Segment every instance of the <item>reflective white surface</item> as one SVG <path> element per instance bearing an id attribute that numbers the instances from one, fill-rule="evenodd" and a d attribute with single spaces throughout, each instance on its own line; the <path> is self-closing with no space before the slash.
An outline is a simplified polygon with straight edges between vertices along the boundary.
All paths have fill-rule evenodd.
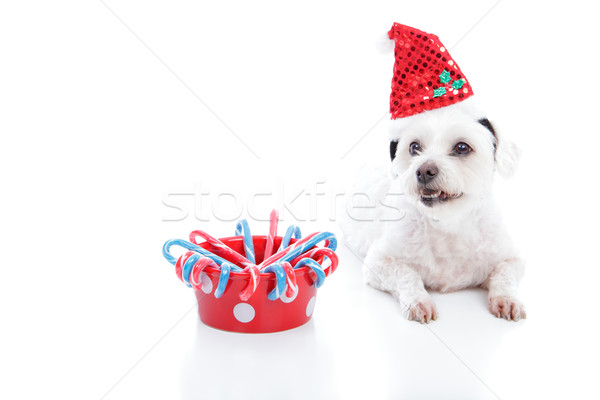
<path id="1" fill-rule="evenodd" d="M 596 175 L 599 141 L 596 88 L 598 23 L 591 5 L 509 2 L 377 2 L 363 3 L 306 1 L 295 6 L 277 2 L 158 2 L 108 1 L 4 2 L 0 7 L 0 172 L 2 192 L 0 199 L 0 397 L 8 399 L 54 398 L 69 399 L 211 399 L 402 398 L 485 399 L 588 398 L 597 393 L 598 328 L 597 317 L 599 194 Z M 163 242 L 201 228 L 218 237 L 231 236 L 237 217 L 267 218 L 270 208 L 284 209 L 282 227 L 297 222 L 305 233 L 329 229 L 339 234 L 334 215 L 344 208 L 344 188 L 362 162 L 387 161 L 386 117 L 393 57 L 376 53 L 374 41 L 396 20 L 439 35 L 490 112 L 490 120 L 517 140 L 525 154 L 515 180 L 498 182 L 498 196 L 508 224 L 529 265 L 521 289 L 529 319 L 514 324 L 489 315 L 484 291 L 476 290 L 434 295 L 440 318 L 428 326 L 404 320 L 394 299 L 361 284 L 360 261 L 340 244 L 340 266 L 319 291 L 312 321 L 296 330 L 268 335 L 233 334 L 206 327 L 197 319 L 194 294 L 180 282 L 160 252 Z M 253 221 L 254 232 L 267 233 L 267 222 Z"/>

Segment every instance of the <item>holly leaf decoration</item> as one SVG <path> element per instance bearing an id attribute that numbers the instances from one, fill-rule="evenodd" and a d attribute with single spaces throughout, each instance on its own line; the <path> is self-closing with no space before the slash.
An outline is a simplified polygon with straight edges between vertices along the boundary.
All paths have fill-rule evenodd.
<path id="1" fill-rule="evenodd" d="M 445 84 L 449 82 L 450 82 L 451 78 L 450 74 L 447 70 L 443 70 L 443 71 L 439 76 L 441 83 Z"/>
<path id="2" fill-rule="evenodd" d="M 446 89 L 443 87 L 441 87 L 437 89 L 434 89 L 434 94 L 433 96 L 434 98 L 442 96 L 442 95 L 446 94 Z"/>
<path id="3" fill-rule="evenodd" d="M 461 79 L 454 81 L 452 84 L 453 89 L 461 89 L 463 86 L 465 82 L 465 80 L 464 79 Z"/>

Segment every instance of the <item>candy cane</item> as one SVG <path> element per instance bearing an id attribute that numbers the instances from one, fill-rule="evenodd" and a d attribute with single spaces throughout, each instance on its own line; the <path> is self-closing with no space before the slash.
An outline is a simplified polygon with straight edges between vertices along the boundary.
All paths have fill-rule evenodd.
<path id="1" fill-rule="evenodd" d="M 334 234 L 329 232 L 321 232 L 318 233 L 308 240 L 298 245 L 298 243 L 303 241 L 296 242 L 293 246 L 297 247 L 296 248 L 287 253 L 284 257 L 281 258 L 282 261 L 291 261 L 300 254 L 304 253 L 309 250 L 322 241 L 326 241 L 326 246 L 334 252 L 337 247 L 337 241 Z"/>
<path id="2" fill-rule="evenodd" d="M 189 256 L 183 265 L 182 275 L 184 283 L 189 287 L 193 287 L 190 281 L 190 277 L 193 269 L 204 257 L 197 253 L 195 253 Z M 221 276 L 223 275 L 223 265 L 227 266 L 228 270 L 226 274 L 225 283 L 226 285 L 229 275 L 229 270 L 233 270 L 237 272 L 242 270 L 241 268 L 234 265 L 228 262 L 224 262 L 221 266 Z M 221 279 L 220 277 L 219 284 L 221 284 Z M 212 262 L 215 261 L 208 259 Z"/>
<path id="3" fill-rule="evenodd" d="M 292 266 L 296 267 L 296 265 L 301 259 L 305 258 L 309 258 L 315 260 L 320 265 L 319 258 L 323 257 L 329 260 L 330 264 L 324 271 L 327 277 L 336 270 L 338 265 L 338 258 L 334 251 L 328 248 L 315 248 L 297 257 L 291 261 Z"/>
<path id="4" fill-rule="evenodd" d="M 188 257 L 187 258 L 183 264 L 182 275 L 183 281 L 188 287 L 192 287 L 191 283 L 190 282 L 190 275 L 192 271 L 193 267 L 202 257 L 199 253 L 194 253 Z"/>
<path id="5" fill-rule="evenodd" d="M 317 277 L 310 276 L 312 277 L 314 282 L 314 286 L 317 288 L 321 287 L 325 280 L 326 275 L 321 266 L 321 265 L 314 260 L 310 258 L 303 258 L 296 263 L 294 270 L 306 266 L 311 268 L 311 272 Z"/>
<path id="6" fill-rule="evenodd" d="M 231 270 L 238 271 L 242 269 L 228 262 L 224 262 L 226 263 L 221 264 L 220 271 L 219 281 L 216 289 L 213 295 L 217 298 L 220 298 L 224 292 L 229 279 L 230 274 Z"/>
<path id="7" fill-rule="evenodd" d="M 262 262 L 259 266 L 261 270 L 267 266 L 281 259 L 285 256 L 290 252 L 293 251 L 300 246 L 318 234 L 319 233 L 313 233 L 300 240 L 289 246 L 283 250 L 278 252 Z"/>
<path id="8" fill-rule="evenodd" d="M 247 267 L 253 265 L 248 259 L 232 249 L 226 245 L 220 240 L 210 235 L 203 231 L 199 230 L 194 230 L 196 231 L 191 232 L 189 237 L 191 242 L 196 245 L 201 244 L 197 241 L 197 237 L 203 238 L 210 246 L 214 248 L 218 255 L 223 257 L 239 266 L 243 267 Z"/>
<path id="9" fill-rule="evenodd" d="M 239 297 L 241 301 L 246 301 L 253 295 L 257 288 L 259 283 L 260 277 L 260 271 L 257 266 L 253 265 L 245 268 L 242 272 L 247 272 L 250 274 L 250 278 L 248 284 L 244 290 L 240 293 Z"/>
<path id="10" fill-rule="evenodd" d="M 212 259 L 217 265 L 221 265 L 224 262 L 228 261 L 218 256 L 203 248 L 184 240 L 180 239 L 173 239 L 166 241 L 162 248 L 163 255 L 168 262 L 175 265 L 177 261 L 177 258 L 170 254 L 170 248 L 173 246 L 179 246 Z"/>
<path id="11" fill-rule="evenodd" d="M 267 296 L 269 300 L 274 300 L 278 299 L 285 290 L 286 280 L 286 275 L 284 269 L 281 264 L 277 263 L 278 264 L 272 264 L 266 267 L 263 272 L 275 272 L 276 282 L 275 287 Z"/>
<path id="12" fill-rule="evenodd" d="M 296 239 L 302 238 L 301 237 L 301 232 L 299 227 L 292 225 L 287 228 L 286 232 L 283 237 L 278 251 L 281 251 L 289 246 L 289 243 L 293 235 Z"/>
<path id="13" fill-rule="evenodd" d="M 207 266 L 219 267 L 214 263 L 214 261 L 209 258 L 202 258 L 194 264 L 191 274 L 190 279 L 191 284 L 194 289 L 201 289 L 202 284 L 199 280 L 199 276 Z"/>
<path id="14" fill-rule="evenodd" d="M 322 241 L 326 241 L 326 246 L 334 252 L 337 247 L 337 241 L 334 234 L 329 232 L 320 232 L 308 236 L 301 240 L 289 246 L 284 250 L 276 254 L 269 259 L 264 261 L 258 266 L 260 268 L 278 260 L 283 261 L 291 261 L 299 255 L 304 253 Z"/>
<path id="15" fill-rule="evenodd" d="M 285 293 L 286 297 L 290 298 L 294 298 L 298 291 L 298 285 L 297 285 L 295 272 L 290 263 L 285 261 L 280 263 L 284 270 L 286 277 L 286 289 Z"/>
<path id="16" fill-rule="evenodd" d="M 194 252 L 190 251 L 188 251 L 178 258 L 175 264 L 175 268 L 177 276 L 179 277 L 179 279 L 183 281 L 182 272 L 183 265 L 187 260 Z"/>
<path id="17" fill-rule="evenodd" d="M 273 254 L 274 239 L 277 233 L 277 228 L 279 216 L 277 210 L 273 209 L 270 215 L 270 223 L 269 230 L 266 242 L 263 259 L 267 259 L 269 257 Z"/>
<path id="18" fill-rule="evenodd" d="M 248 223 L 244 218 L 237 223 L 235 234 L 239 236 L 243 234 L 243 238 L 245 254 L 246 258 L 253 264 L 255 264 L 255 256 L 253 242 L 250 230 Z"/>

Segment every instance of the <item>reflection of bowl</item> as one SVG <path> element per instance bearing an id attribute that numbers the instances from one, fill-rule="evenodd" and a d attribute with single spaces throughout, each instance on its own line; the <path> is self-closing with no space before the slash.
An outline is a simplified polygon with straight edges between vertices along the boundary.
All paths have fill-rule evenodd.
<path id="1" fill-rule="evenodd" d="M 313 284 L 309 267 L 302 267 L 295 270 L 298 289 L 297 295 L 293 298 L 287 298 L 285 293 L 278 299 L 270 301 L 267 297 L 268 293 L 275 288 L 275 273 L 260 273 L 260 280 L 255 292 L 247 301 L 242 301 L 239 296 L 248 284 L 249 273 L 231 272 L 225 291 L 219 299 L 214 296 L 214 291 L 217 287 L 221 270 L 213 267 L 207 267 L 200 276 L 201 288 L 195 290 L 200 318 L 206 324 L 215 328 L 230 331 L 250 333 L 263 333 L 281 331 L 301 326 L 310 320 L 314 309 L 317 289 Z M 252 236 L 257 264 L 263 261 L 266 242 L 266 236 Z M 240 254 L 244 254 L 242 236 L 219 239 L 226 245 Z M 282 239 L 280 236 L 274 238 L 274 249 L 278 249 Z M 211 246 L 205 242 L 198 245 L 210 251 Z M 291 239 L 290 244 L 297 240 Z"/>

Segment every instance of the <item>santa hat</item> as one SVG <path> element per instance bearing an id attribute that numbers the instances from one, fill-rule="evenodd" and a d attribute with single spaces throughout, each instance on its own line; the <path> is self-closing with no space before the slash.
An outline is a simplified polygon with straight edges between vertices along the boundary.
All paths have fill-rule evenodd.
<path id="1" fill-rule="evenodd" d="M 388 38 L 394 41 L 395 49 L 395 60 L 390 99 L 390 112 L 393 123 L 392 139 L 411 117 L 424 112 L 451 106 L 463 109 L 470 113 L 478 113 L 469 102 L 462 102 L 474 94 L 472 89 L 464 74 L 436 35 L 430 34 L 402 24 L 394 23 L 388 34 Z"/>

